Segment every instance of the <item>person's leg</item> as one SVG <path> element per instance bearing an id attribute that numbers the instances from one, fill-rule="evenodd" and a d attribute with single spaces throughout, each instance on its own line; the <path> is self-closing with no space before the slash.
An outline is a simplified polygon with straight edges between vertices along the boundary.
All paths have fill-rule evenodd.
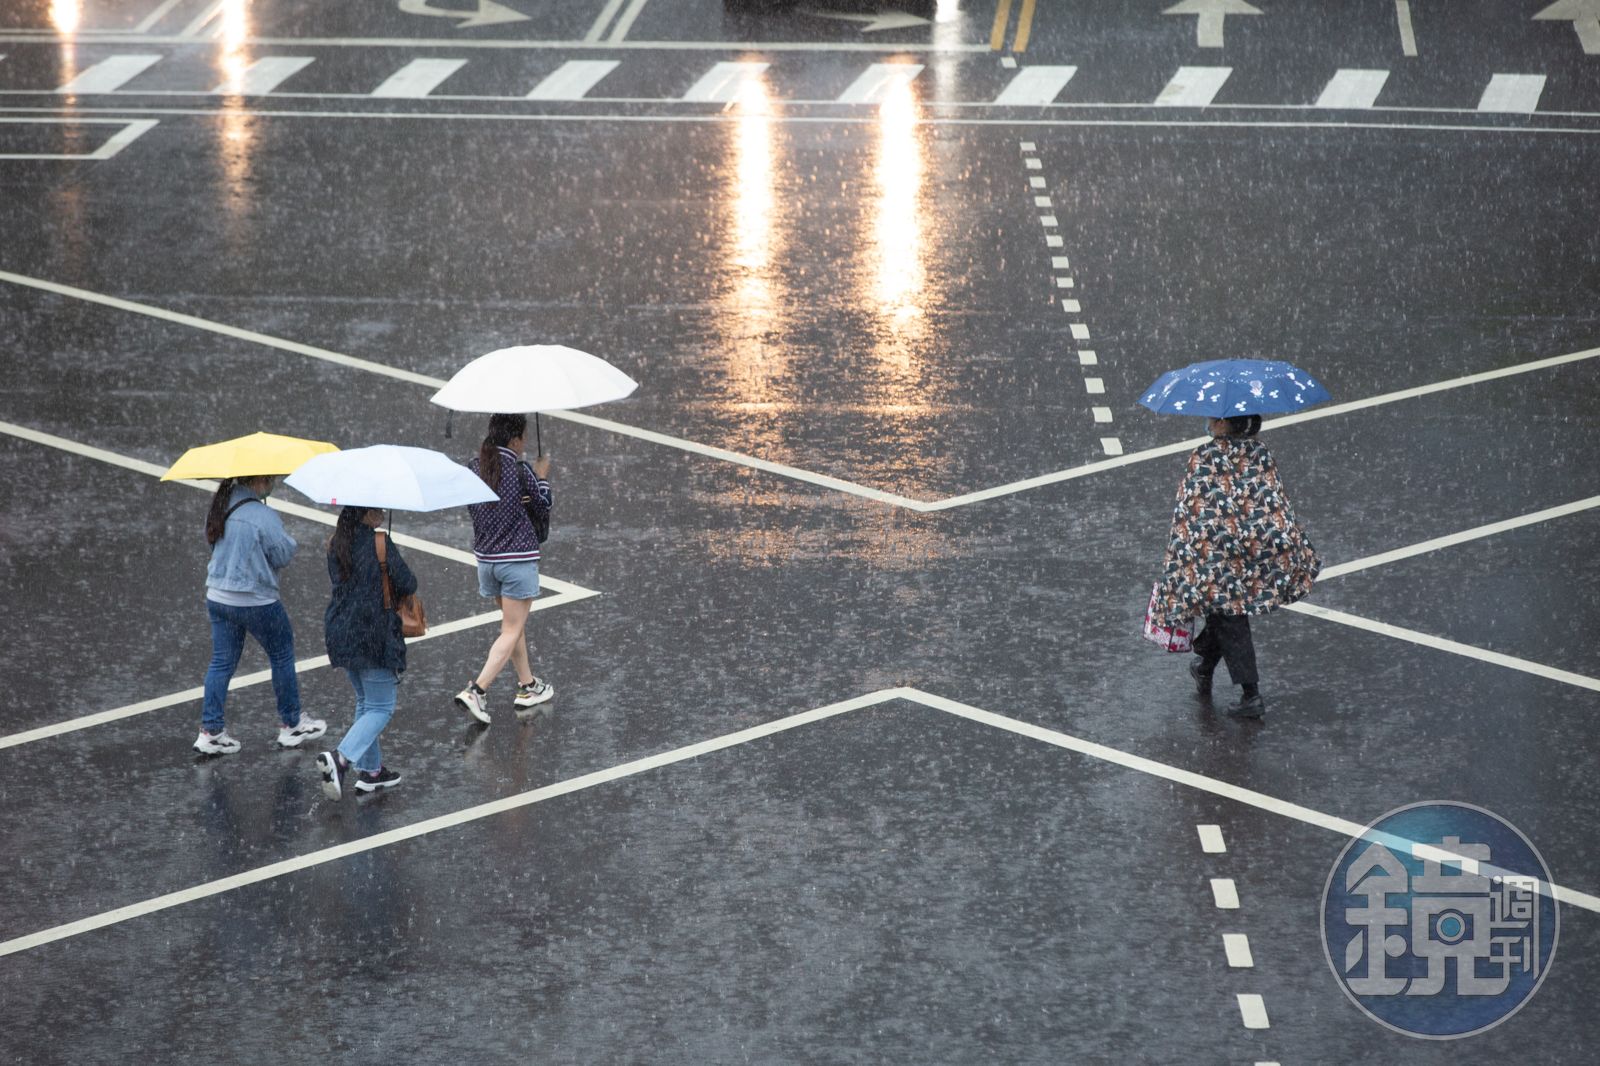
<path id="1" fill-rule="evenodd" d="M 1243 615 L 1231 616 L 1215 616 L 1218 623 L 1218 638 L 1230 677 L 1234 684 L 1242 686 L 1246 696 L 1254 695 L 1259 681 L 1253 644 L 1248 617 Z"/>
<path id="2" fill-rule="evenodd" d="M 340 754 L 360 771 L 375 772 L 382 766 L 378 737 L 392 716 L 395 707 L 397 678 L 393 671 L 379 668 L 346 670 L 358 694 L 357 716 L 338 749 Z"/>
<path id="3" fill-rule="evenodd" d="M 261 645 L 268 655 L 278 714 L 283 725 L 293 727 L 300 721 L 300 705 L 292 626 L 286 611 L 280 601 L 266 606 L 246 608 L 246 623 L 250 633 Z"/>
<path id="4" fill-rule="evenodd" d="M 222 733 L 225 728 L 225 702 L 228 688 L 242 653 L 246 628 L 234 614 L 238 609 L 206 600 L 212 638 L 212 657 L 205 677 L 204 686 L 202 729 L 214 735 Z"/>
<path id="5" fill-rule="evenodd" d="M 1222 616 L 1208 613 L 1204 616 L 1202 630 L 1193 638 L 1192 650 L 1199 657 L 1198 672 L 1209 676 L 1223 656 L 1223 652 L 1219 642 L 1219 627 L 1216 623 Z"/>
<path id="6" fill-rule="evenodd" d="M 531 666 L 525 633 L 525 628 L 513 647 L 511 660 L 519 685 L 530 685 L 534 678 Z M 502 598 L 497 597 L 497 603 L 504 613 L 506 601 Z M 528 608 L 531 612 L 531 600 Z M 527 617 L 525 613 L 524 623 Z"/>
<path id="7" fill-rule="evenodd" d="M 523 645 L 523 656 L 526 660 L 526 654 L 524 630 L 533 600 L 518 600 L 502 597 L 500 601 L 502 612 L 502 625 L 500 634 L 492 645 L 485 665 L 475 682 L 479 690 L 485 690 L 511 659 L 519 645 Z"/>

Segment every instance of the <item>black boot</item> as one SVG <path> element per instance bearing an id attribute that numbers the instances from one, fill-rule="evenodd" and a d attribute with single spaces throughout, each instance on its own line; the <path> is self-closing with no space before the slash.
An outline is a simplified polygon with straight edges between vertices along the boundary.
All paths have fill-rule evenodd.
<path id="1" fill-rule="evenodd" d="M 1197 695 L 1200 699 L 1210 701 L 1212 690 L 1213 672 L 1203 668 L 1199 659 L 1191 659 L 1188 666 L 1189 672 L 1195 683 Z"/>

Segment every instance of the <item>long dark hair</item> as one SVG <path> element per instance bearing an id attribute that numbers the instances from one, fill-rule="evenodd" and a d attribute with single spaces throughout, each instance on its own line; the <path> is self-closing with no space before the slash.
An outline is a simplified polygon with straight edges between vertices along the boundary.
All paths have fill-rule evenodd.
<path id="1" fill-rule="evenodd" d="M 220 483 L 210 505 L 205 524 L 205 534 L 208 545 L 214 546 L 223 536 L 225 529 L 225 522 L 231 496 L 238 479 L 232 478 L 223 478 Z"/>
<path id="2" fill-rule="evenodd" d="M 338 561 L 341 581 L 349 580 L 353 567 L 352 548 L 354 535 L 370 509 L 362 506 L 346 506 L 341 509 L 334 531 L 328 542 L 328 551 Z"/>
<path id="3" fill-rule="evenodd" d="M 1259 414 L 1232 417 L 1223 419 L 1228 424 L 1229 436 L 1252 438 L 1257 435 L 1262 424 L 1262 420 Z"/>
<path id="4" fill-rule="evenodd" d="M 492 490 L 498 493 L 501 467 L 497 448 L 508 447 L 511 440 L 525 436 L 527 420 L 524 414 L 493 414 L 489 420 L 488 431 L 480 447 L 479 456 L 479 475 Z"/>

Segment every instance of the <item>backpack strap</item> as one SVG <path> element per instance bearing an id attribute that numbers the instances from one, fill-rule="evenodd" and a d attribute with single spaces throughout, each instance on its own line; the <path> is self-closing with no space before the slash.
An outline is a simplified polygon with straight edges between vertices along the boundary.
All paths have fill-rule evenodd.
<path id="1" fill-rule="evenodd" d="M 386 550 L 387 536 L 381 531 L 374 531 L 374 544 L 381 575 L 381 583 L 383 594 L 384 610 L 389 611 L 393 609 L 391 585 L 386 564 Z"/>

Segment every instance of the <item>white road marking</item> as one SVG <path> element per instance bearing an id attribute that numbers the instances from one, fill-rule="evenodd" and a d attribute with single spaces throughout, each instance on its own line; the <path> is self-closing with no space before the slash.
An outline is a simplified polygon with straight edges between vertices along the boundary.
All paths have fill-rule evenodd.
<path id="1" fill-rule="evenodd" d="M 1078 300 L 1072 299 L 1063 299 L 1061 305 L 1064 313 L 1073 314 L 1077 314 L 1081 313 L 1081 304 Z M 1058 279 L 1058 281 L 1064 280 L 1069 284 L 1057 286 L 1063 288 L 1070 287 L 1070 283 L 1071 279 Z"/>
<path id="2" fill-rule="evenodd" d="M 202 699 L 205 692 L 202 685 L 171 694 L 0 737 L 0 749 L 19 746 Z M 405 639 L 409 645 L 499 622 L 501 612 L 493 611 L 439 624 L 430 622 L 425 636 Z M 234 677 L 229 686 L 230 693 L 271 681 L 271 670 L 267 669 Z M 558 595 L 536 599 L 530 611 L 544 610 L 570 603 L 589 596 Z M 295 673 L 303 673 L 330 666 L 329 658 L 325 655 L 296 661 Z"/>
<path id="3" fill-rule="evenodd" d="M 1164 15 L 1197 15 L 1196 42 L 1199 47 L 1210 48 L 1220 48 L 1224 47 L 1225 20 L 1228 15 L 1261 15 L 1262 11 L 1244 0 L 1181 0 L 1177 4 L 1163 10 Z"/>
<path id="4" fill-rule="evenodd" d="M 1020 70 L 994 101 L 996 105 L 1044 105 L 1052 102 L 1078 70 L 1076 66 L 1030 66 Z"/>
<path id="5" fill-rule="evenodd" d="M 1220 826 L 1213 824 L 1203 824 L 1197 826 L 1197 832 L 1203 852 L 1210 854 L 1226 853 L 1226 848 Z"/>
<path id="6" fill-rule="evenodd" d="M 608 0 L 584 37 L 584 43 L 594 44 L 600 42 L 604 34 L 605 28 L 610 23 L 625 0 Z"/>
<path id="7" fill-rule="evenodd" d="M 1046 243 L 1049 248 L 1062 247 L 1064 242 L 1064 238 L 1057 234 L 1046 235 Z"/>
<path id="8" fill-rule="evenodd" d="M 1020 147 L 1023 152 L 1032 152 L 1036 151 L 1036 142 L 1026 141 L 1020 143 Z"/>
<path id="9" fill-rule="evenodd" d="M 1079 341 L 1091 340 L 1087 325 L 1080 323 L 1072 323 L 1069 328 L 1073 339 Z"/>
<path id="10" fill-rule="evenodd" d="M 1385 636 L 1507 668 L 1587 690 L 1600 692 L 1600 679 L 1560 669 L 1436 636 L 1301 601 L 1290 605 L 1286 609 Z"/>
<path id="11" fill-rule="evenodd" d="M 1266 1029 L 1270 1027 L 1266 1010 L 1262 996 L 1258 994 L 1238 994 L 1237 999 L 1244 1027 L 1253 1030 Z"/>
<path id="12" fill-rule="evenodd" d="M 1069 276 L 1057 278 L 1057 284 L 1058 288 L 1067 289 L 1071 289 L 1075 287 L 1075 280 Z"/>
<path id="13" fill-rule="evenodd" d="M 173 8 L 184 0 L 164 0 L 133 29 L 135 34 L 145 34 Z"/>
<path id="14" fill-rule="evenodd" d="M 1088 393 L 1097 395 L 1104 394 L 1105 391 L 1103 379 L 1096 377 L 1086 377 L 1084 380 L 1085 388 Z"/>
<path id="15" fill-rule="evenodd" d="M 1224 933 L 1223 938 L 1225 953 L 1228 964 L 1231 968 L 1253 968 L 1253 960 L 1246 934 L 1238 934 Z"/>
<path id="16" fill-rule="evenodd" d="M 1546 81 L 1545 75 L 1494 74 L 1484 92 L 1477 106 L 1478 112 L 1509 113 L 1534 113 Z"/>
<path id="17" fill-rule="evenodd" d="M 1042 215 L 1039 220 L 1042 226 L 1046 228 L 1054 228 L 1058 226 L 1058 221 L 1055 215 Z"/>
<path id="18" fill-rule="evenodd" d="M 1026 168 L 1034 170 L 1042 169 L 1042 161 L 1036 158 L 1029 158 L 1024 161 Z"/>
<path id="19" fill-rule="evenodd" d="M 532 100 L 557 101 L 581 100 L 590 89 L 620 64 L 614 60 L 570 60 L 565 62 L 528 93 L 526 98 Z"/>
<path id="20" fill-rule="evenodd" d="M 1117 456 L 1123 454 L 1123 448 L 1119 438 L 1113 437 L 1102 437 L 1100 440 L 1102 449 L 1106 455 Z"/>
<path id="21" fill-rule="evenodd" d="M 1034 206 L 1037 208 L 1053 208 L 1052 198 L 1047 195 L 1034 196 Z"/>
<path id="22" fill-rule="evenodd" d="M 840 103 L 868 104 L 881 102 L 892 92 L 903 86 L 910 84 L 924 69 L 922 65 L 902 63 L 871 64 L 836 100 Z"/>
<path id="23" fill-rule="evenodd" d="M 86 124 L 122 127 L 103 144 L 90 153 L 0 153 L 0 160 L 36 160 L 97 161 L 112 158 L 128 145 L 158 124 L 157 119 L 129 120 L 105 118 L 70 117 L 0 116 L 0 124 L 51 125 L 73 126 Z"/>
<path id="24" fill-rule="evenodd" d="M 438 86 L 467 63 L 465 59 L 419 58 L 411 61 L 397 71 L 371 92 L 371 96 L 378 98 L 400 98 L 419 99 L 428 97 Z"/>
<path id="25" fill-rule="evenodd" d="M 758 81 L 761 75 L 770 67 L 766 62 L 720 62 L 713 65 L 681 98 L 687 102 L 715 102 L 726 103 L 735 101 L 748 84 Z"/>
<path id="26" fill-rule="evenodd" d="M 86 69 L 56 90 L 60 94 L 83 95 L 115 92 L 129 81 L 161 60 L 162 55 L 140 54 L 124 54 L 112 56 Z"/>
<path id="27" fill-rule="evenodd" d="M 1335 109 L 1368 109 L 1373 107 L 1389 76 L 1390 71 L 1369 69 L 1339 69 L 1327 84 L 1313 105 L 1318 108 Z"/>
<path id="28" fill-rule="evenodd" d="M 1046 187 L 1046 182 L 1044 178 L 1035 176 L 1029 178 L 1030 187 L 1037 189 L 1042 189 Z"/>
<path id="29" fill-rule="evenodd" d="M 1214 67 L 1182 66 L 1174 75 L 1154 101 L 1154 106 L 1167 107 L 1188 107 L 1199 108 L 1209 106 L 1231 74 L 1232 67 Z"/>
<path id="30" fill-rule="evenodd" d="M 1534 20 L 1552 20 L 1571 21 L 1579 39 L 1580 46 L 1585 54 L 1600 54 L 1600 5 L 1591 0 L 1558 0 L 1533 15 Z"/>
<path id="31" fill-rule="evenodd" d="M 599 40 L 487 38 L 331 37 L 251 37 L 238 41 L 245 48 L 298 47 L 388 49 L 449 49 L 558 51 L 611 50 L 726 53 L 731 49 L 729 40 Z M 788 52 L 933 53 L 990 53 L 989 43 L 945 42 L 937 41 L 881 43 L 866 41 L 859 42 L 775 40 L 738 42 L 737 49 L 745 53 Z M 124 44 L 148 47 L 161 44 L 194 45 L 194 35 L 153 35 L 119 31 L 93 33 L 95 45 Z M 48 31 L 35 32 L 0 30 L 0 42 L 37 44 Z"/>
<path id="32" fill-rule="evenodd" d="M 627 9 L 615 24 L 611 33 L 607 39 L 609 43 L 614 44 L 622 42 L 626 37 L 648 0 L 632 0 Z"/>
<path id="33" fill-rule="evenodd" d="M 1409 0 L 1396 0 L 1396 13 L 1403 54 L 1412 57 L 1417 55 L 1417 45 L 1412 22 Z"/>
<path id="34" fill-rule="evenodd" d="M 1080 365 L 1097 365 L 1098 361 L 1096 351 L 1088 349 L 1081 349 L 1078 353 Z"/>
<path id="35" fill-rule="evenodd" d="M 1070 269 L 1070 264 L 1069 257 L 1065 256 L 1054 256 L 1051 260 L 1053 269 Z"/>
<path id="36" fill-rule="evenodd" d="M 203 11 L 180 32 L 179 39 L 186 40 L 200 35 L 205 26 L 217 17 L 225 5 L 226 0 L 214 0 Z"/>
<path id="37" fill-rule="evenodd" d="M 1215 906 L 1220 909 L 1238 909 L 1240 905 L 1235 883 L 1232 879 L 1210 879 L 1210 885 L 1213 895 Z"/>
<path id="38" fill-rule="evenodd" d="M 231 78 L 212 89 L 211 94 L 246 95 L 267 95 L 291 76 L 308 66 L 315 60 L 311 57 L 274 56 L 258 59 L 236 77 Z"/>
<path id="39" fill-rule="evenodd" d="M 1319 575 L 1318 582 L 1439 550 L 1463 543 L 1582 512 L 1600 506 L 1600 496 L 1592 496 L 1565 504 L 1529 513 L 1513 518 L 1486 524 L 1421 542 L 1405 547 L 1324 568 Z"/>
<path id="40" fill-rule="evenodd" d="M 149 899 L 0 943 L 0 957 L 385 846 L 415 838 L 729 748 L 854 711 L 900 699 L 1228 799 L 1350 837 L 1363 838 L 1367 827 L 1225 782 L 965 704 L 918 689 L 903 687 L 878 691 L 522 793 Z M 1541 891 L 1562 902 L 1600 914 L 1600 897 L 1549 883 Z M 1208 829 L 1216 832 L 1216 844 L 1222 844 L 1218 826 L 1199 826 L 1204 848 Z M 1383 833 L 1384 843 L 1406 843 Z"/>
<path id="41" fill-rule="evenodd" d="M 1113 415 L 1112 411 L 1109 407 L 1099 406 L 1094 406 L 1092 409 L 1094 420 L 1098 423 L 1109 423 L 1113 421 Z"/>

